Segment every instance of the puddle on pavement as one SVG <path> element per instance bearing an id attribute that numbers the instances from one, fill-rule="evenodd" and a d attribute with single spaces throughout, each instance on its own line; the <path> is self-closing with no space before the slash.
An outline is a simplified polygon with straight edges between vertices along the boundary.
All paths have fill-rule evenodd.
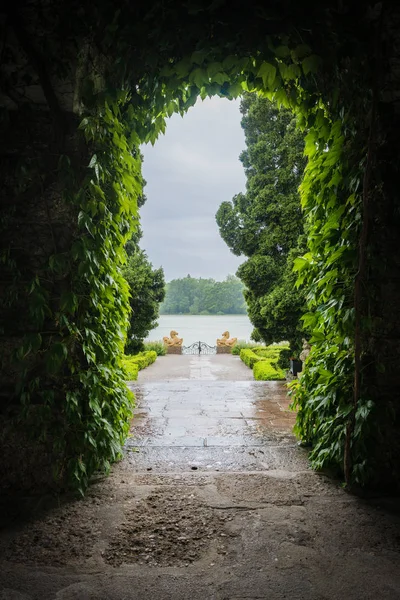
<path id="1" fill-rule="evenodd" d="M 280 382 L 228 381 L 224 382 L 218 381 L 214 382 L 190 380 L 183 385 L 172 382 L 142 384 L 137 386 L 138 404 L 127 445 L 130 464 L 139 468 L 171 471 L 183 469 L 187 471 L 201 469 L 228 470 L 244 468 L 251 470 L 269 469 L 277 460 L 270 457 L 266 460 L 263 448 L 288 446 L 297 450 L 292 430 L 296 416 L 289 408 L 286 386 Z M 133 453 L 128 451 L 133 445 L 138 452 Z"/>

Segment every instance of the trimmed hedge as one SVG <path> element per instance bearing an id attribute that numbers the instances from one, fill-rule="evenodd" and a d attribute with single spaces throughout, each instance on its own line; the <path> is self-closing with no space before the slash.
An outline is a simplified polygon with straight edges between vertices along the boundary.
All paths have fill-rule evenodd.
<path id="1" fill-rule="evenodd" d="M 283 380 L 286 378 L 285 371 L 280 368 L 279 363 L 280 356 L 288 350 L 288 344 L 281 345 L 273 345 L 265 347 L 245 348 L 240 351 L 240 358 L 248 367 L 253 369 L 253 373 L 256 380 Z"/>
<path id="2" fill-rule="evenodd" d="M 265 358 L 272 359 L 277 361 L 283 351 L 288 349 L 288 346 L 279 346 L 276 345 L 272 346 L 264 347 L 260 347 L 253 349 L 256 355 Z"/>
<path id="3" fill-rule="evenodd" d="M 253 349 L 242 349 L 240 352 L 240 358 L 249 368 L 253 368 L 254 364 L 262 360 L 264 360 L 264 358 L 257 355 Z"/>
<path id="4" fill-rule="evenodd" d="M 124 356 L 123 360 L 123 364 L 126 374 L 128 381 L 132 381 L 136 380 L 138 375 L 138 371 L 144 369 L 155 361 L 157 357 L 156 351 L 145 351 L 140 353 L 136 355 L 128 355 Z"/>
<path id="5" fill-rule="evenodd" d="M 286 376 L 284 371 L 278 367 L 275 368 L 274 364 L 265 359 L 255 363 L 253 370 L 254 378 L 257 380 L 267 381 L 274 380 L 285 380 Z"/>
<path id="6" fill-rule="evenodd" d="M 123 364 L 126 374 L 127 381 L 136 381 L 138 376 L 139 368 L 138 364 L 136 363 L 131 362 L 125 359 L 123 359 Z"/>

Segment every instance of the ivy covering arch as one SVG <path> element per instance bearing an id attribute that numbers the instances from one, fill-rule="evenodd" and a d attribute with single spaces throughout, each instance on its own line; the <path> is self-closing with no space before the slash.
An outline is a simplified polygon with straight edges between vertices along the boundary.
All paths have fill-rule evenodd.
<path id="1" fill-rule="evenodd" d="M 247 91 L 264 95 L 279 106 L 291 107 L 305 133 L 308 162 L 300 191 L 308 238 L 308 253 L 296 261 L 300 285 L 306 286 L 309 311 L 303 318 L 314 346 L 303 377 L 294 389 L 294 403 L 298 410 L 297 434 L 312 446 L 310 459 L 314 468 L 333 467 L 350 483 L 398 483 L 398 400 L 388 388 L 397 383 L 396 362 L 400 354 L 398 322 L 399 262 L 393 251 L 398 227 L 397 194 L 388 155 L 397 147 L 386 114 L 389 106 L 397 123 L 390 58 L 396 39 L 395 23 L 400 14 L 394 3 L 371 4 L 326 0 L 315 6 L 313 2 L 228 3 L 222 0 L 202 4 L 191 0 L 177 7 L 173 2 L 138 3 L 102 1 L 97 5 L 24 0 L 2 16 L 2 173 L 4 180 L 0 225 L 2 229 L 2 378 L 3 470 L 9 486 L 49 487 L 51 470 L 56 487 L 74 486 L 83 492 L 93 473 L 117 459 L 128 430 L 132 400 L 125 384 L 121 362 L 129 308 L 128 289 L 120 271 L 125 259 L 124 245 L 138 221 L 137 202 L 142 183 L 139 145 L 156 139 L 164 131 L 166 118 L 177 111 L 183 115 L 200 96 L 217 95 L 232 99 Z"/>

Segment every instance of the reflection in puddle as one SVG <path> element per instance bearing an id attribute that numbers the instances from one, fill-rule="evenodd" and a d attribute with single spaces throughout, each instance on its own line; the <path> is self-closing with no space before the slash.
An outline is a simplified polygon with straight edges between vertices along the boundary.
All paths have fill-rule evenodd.
<path id="1" fill-rule="evenodd" d="M 177 386 L 176 383 L 144 384 L 136 386 L 143 392 L 136 397 L 140 398 L 131 431 L 136 441 L 144 445 L 157 446 L 203 447 L 220 446 L 224 447 L 239 446 L 249 446 L 276 443 L 286 439 L 293 440 L 291 432 L 295 421 L 295 414 L 289 410 L 289 401 L 285 384 L 278 382 L 206 382 L 202 376 L 202 381 L 191 380 L 185 382 L 185 386 Z M 206 366 L 206 361 L 202 361 L 202 365 Z"/>

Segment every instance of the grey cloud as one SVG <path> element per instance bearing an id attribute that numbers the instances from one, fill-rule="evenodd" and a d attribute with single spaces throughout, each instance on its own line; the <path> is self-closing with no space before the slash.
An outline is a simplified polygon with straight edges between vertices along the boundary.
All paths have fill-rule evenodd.
<path id="1" fill-rule="evenodd" d="M 148 183 L 145 189 L 147 201 L 141 212 L 143 234 L 142 245 L 154 266 L 163 266 L 167 280 L 189 274 L 196 277 L 211 277 L 222 280 L 228 273 L 234 273 L 242 260 L 232 254 L 220 237 L 215 220 L 215 214 L 221 202 L 244 190 L 245 182 L 243 168 L 238 158 L 245 145 L 243 132 L 240 125 L 239 101 L 232 102 L 222 99 L 214 98 L 196 104 L 183 119 L 175 114 L 171 119 L 165 135 L 158 140 L 154 147 L 146 146 L 142 148 L 144 156 L 143 174 Z"/>

